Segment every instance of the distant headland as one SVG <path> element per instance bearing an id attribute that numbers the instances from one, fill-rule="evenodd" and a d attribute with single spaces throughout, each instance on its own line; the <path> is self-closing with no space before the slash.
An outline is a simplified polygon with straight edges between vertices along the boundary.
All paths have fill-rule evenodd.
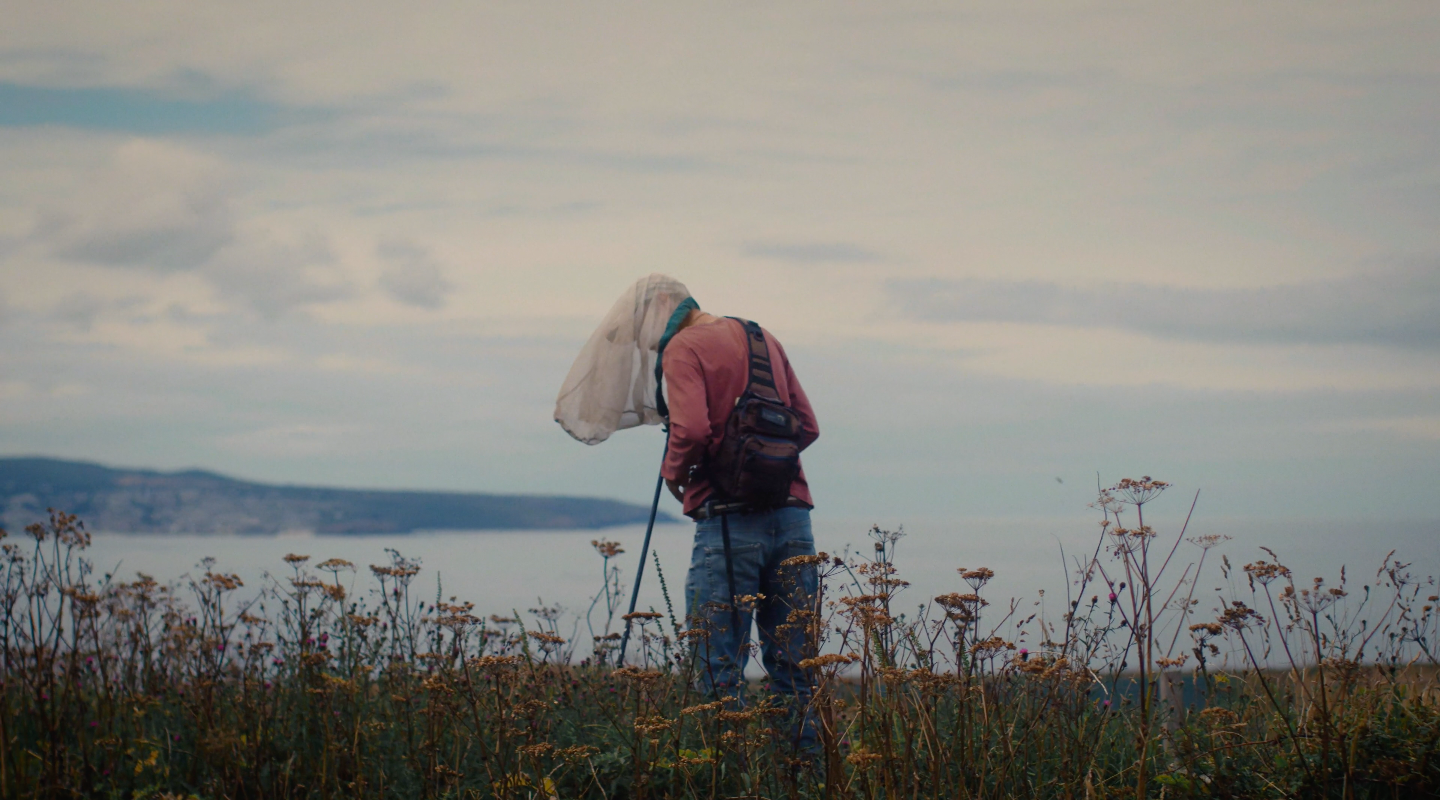
<path id="1" fill-rule="evenodd" d="M 340 489 L 252 483 L 201 470 L 170 472 L 109 467 L 93 463 L 33 457 L 0 459 L 0 526 L 14 534 L 45 518 L 47 507 L 79 515 L 91 531 L 123 533 L 254 534 L 300 531 L 334 534 L 408 533 L 420 530 L 586 529 L 646 522 L 649 508 L 607 499 L 556 496 Z M 675 521 L 662 513 L 657 521 Z"/>

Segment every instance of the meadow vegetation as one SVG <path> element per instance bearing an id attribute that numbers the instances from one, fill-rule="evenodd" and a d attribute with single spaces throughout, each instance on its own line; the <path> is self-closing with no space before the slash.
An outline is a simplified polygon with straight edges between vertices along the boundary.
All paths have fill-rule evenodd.
<path id="1" fill-rule="evenodd" d="M 208 561 L 178 584 L 97 573 L 84 556 L 89 536 L 80 520 L 59 512 L 0 543 L 0 797 L 409 798 L 783 798 L 1432 797 L 1440 795 L 1440 692 L 1435 579 L 1413 577 L 1392 552 L 1362 578 L 1301 579 L 1269 551 L 1265 560 L 1232 565 L 1219 538 L 1155 531 L 1145 517 L 1168 485 L 1145 477 L 1101 491 L 1094 550 L 1071 557 L 1062 592 L 1024 601 L 988 597 L 992 571 L 979 565 L 959 569 L 952 593 L 918 598 L 901 576 L 900 533 L 874 529 L 864 552 L 792 558 L 790 568 L 819 572 L 821 592 L 789 621 L 807 631 L 821 745 L 816 753 L 795 750 L 793 718 L 759 679 L 742 707 L 700 694 L 692 645 L 699 638 L 733 633 L 684 625 L 682 600 L 622 618 L 618 544 L 595 541 L 603 588 L 578 622 L 551 607 L 486 615 L 444 592 L 419 594 L 420 565 L 391 550 L 388 562 L 367 567 L 295 553 L 257 588 Z M 627 665 L 615 664 L 621 628 L 633 626 Z"/>

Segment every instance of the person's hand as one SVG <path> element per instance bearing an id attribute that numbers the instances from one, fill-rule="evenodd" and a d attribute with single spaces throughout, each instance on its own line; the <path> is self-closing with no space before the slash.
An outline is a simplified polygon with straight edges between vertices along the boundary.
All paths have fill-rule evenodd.
<path id="1" fill-rule="evenodd" d="M 677 481 L 670 479 L 666 479 L 665 483 L 670 492 L 675 499 L 683 504 L 684 502 L 684 493 L 685 487 Z"/>

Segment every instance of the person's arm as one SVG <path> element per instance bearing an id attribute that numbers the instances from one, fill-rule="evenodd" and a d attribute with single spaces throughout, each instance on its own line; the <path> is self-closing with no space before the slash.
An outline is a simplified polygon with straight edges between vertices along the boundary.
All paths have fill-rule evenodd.
<path id="1" fill-rule="evenodd" d="M 777 340 L 776 347 L 780 356 L 784 363 L 784 373 L 790 396 L 789 406 L 801 419 L 802 427 L 798 443 L 802 451 L 815 441 L 819 435 L 818 423 L 809 400 L 792 368 L 783 348 Z"/>
<path id="2" fill-rule="evenodd" d="M 668 449 L 660 471 L 673 495 L 683 501 L 683 490 L 688 480 L 690 469 L 704 459 L 710 431 L 708 404 L 703 372 L 697 356 L 691 348 L 678 346 L 673 340 L 664 353 L 662 363 L 670 414 L 669 421 L 670 428 Z"/>

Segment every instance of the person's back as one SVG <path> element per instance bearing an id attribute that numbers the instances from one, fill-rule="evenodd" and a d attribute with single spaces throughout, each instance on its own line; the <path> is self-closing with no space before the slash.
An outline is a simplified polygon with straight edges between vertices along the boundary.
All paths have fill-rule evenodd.
<path id="1" fill-rule="evenodd" d="M 663 366 L 669 406 L 670 444 L 661 473 L 673 483 L 672 490 L 684 485 L 684 513 L 693 516 L 714 494 L 711 482 L 704 470 L 705 459 L 714 455 L 725 433 L 726 424 L 737 399 L 746 391 L 750 378 L 750 351 L 744 328 L 738 320 L 697 314 L 704 321 L 688 324 L 675 335 L 665 348 Z M 779 341 L 768 330 L 764 330 L 776 392 L 781 403 L 793 410 L 801 420 L 800 449 L 807 447 L 820 435 L 814 413 Z M 802 468 L 790 488 L 790 505 L 813 508 L 812 497 Z"/>
<path id="2" fill-rule="evenodd" d="M 759 630 L 762 658 L 775 691 L 792 696 L 795 747 L 805 751 L 815 745 L 814 717 L 807 711 L 812 687 L 799 661 L 816 654 L 808 636 L 812 627 L 797 620 L 818 619 L 814 606 L 818 577 L 813 563 L 795 563 L 796 557 L 815 555 L 809 512 L 814 503 L 802 469 L 791 484 L 787 502 L 778 508 L 737 508 L 717 492 L 706 473 L 707 462 L 718 450 L 737 399 L 747 390 L 751 377 L 750 349 L 744 328 L 739 322 L 696 311 L 690 312 L 663 350 L 662 361 L 669 412 L 670 434 L 668 450 L 661 472 L 673 495 L 682 500 L 685 513 L 698 521 L 695 542 L 686 583 L 687 625 L 707 631 L 694 640 L 702 666 L 702 684 L 716 694 L 740 699 L 752 617 Z M 776 394 L 800 419 L 799 444 L 802 450 L 819 436 L 815 415 L 778 339 L 764 330 Z M 735 597 L 755 599 L 732 609 Z M 739 633 L 733 630 L 738 609 Z"/>

